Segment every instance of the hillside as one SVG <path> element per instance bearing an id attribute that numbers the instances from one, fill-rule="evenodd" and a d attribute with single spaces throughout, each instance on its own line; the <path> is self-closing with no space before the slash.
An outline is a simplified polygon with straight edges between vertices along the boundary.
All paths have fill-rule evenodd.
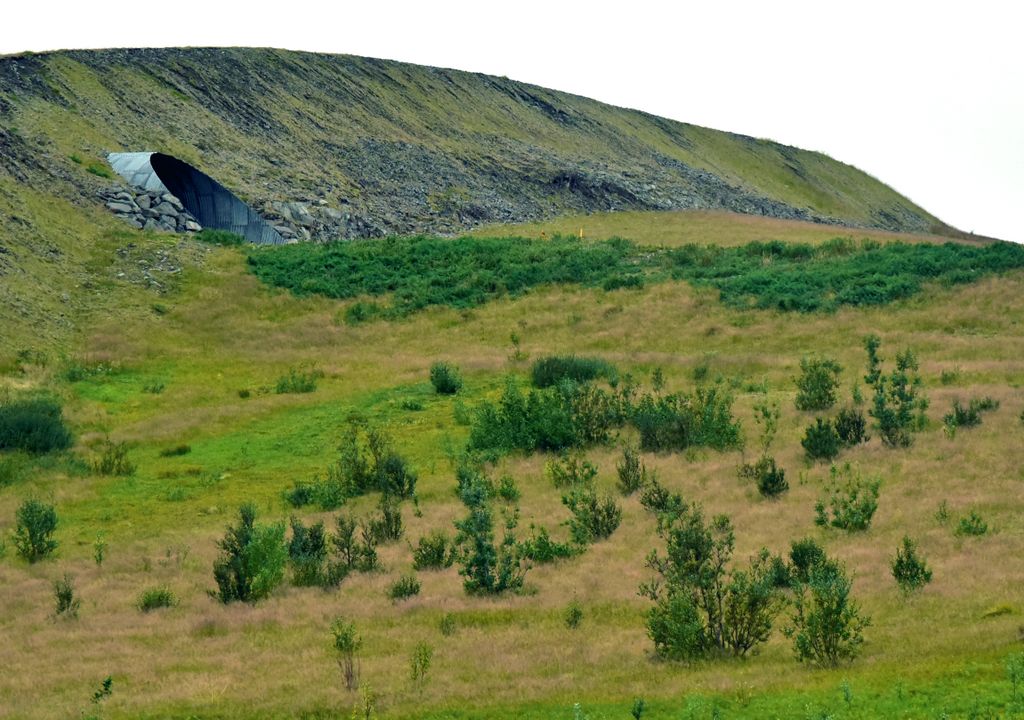
<path id="1" fill-rule="evenodd" d="M 913 232 L 949 229 L 930 214 L 867 174 L 819 153 L 678 122 L 499 77 L 357 57 L 255 49 L 158 49 L 66 52 L 0 57 L 0 169 L 39 190 L 72 198 L 99 186 L 107 152 L 153 150 L 173 154 L 216 178 L 268 215 L 281 215 L 280 203 L 299 201 L 323 209 L 308 226 L 320 239 L 423 232 L 452 232 L 489 222 L 520 222 L 573 212 L 608 210 L 723 209 L 744 213 Z"/>

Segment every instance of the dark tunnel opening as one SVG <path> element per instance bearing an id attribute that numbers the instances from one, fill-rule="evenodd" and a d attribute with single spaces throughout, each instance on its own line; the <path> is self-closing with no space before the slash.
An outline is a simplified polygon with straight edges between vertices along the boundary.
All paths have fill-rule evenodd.
<path id="1" fill-rule="evenodd" d="M 150 163 L 155 173 L 168 190 L 180 200 L 186 210 L 193 215 L 204 228 L 213 228 L 233 232 L 242 236 L 249 242 L 260 244 L 279 244 L 283 242 L 282 236 L 254 210 L 222 185 L 197 169 L 178 159 L 162 153 L 153 153 L 150 157 Z"/>
<path id="2" fill-rule="evenodd" d="M 161 153 L 136 152 L 132 153 L 111 153 L 108 157 L 112 167 L 132 185 L 149 190 L 167 191 L 178 198 L 183 206 L 199 223 L 202 227 L 228 231 L 241 235 L 246 241 L 257 244 L 281 244 L 285 242 L 280 233 L 255 210 L 222 185 L 201 171 L 174 157 Z"/>

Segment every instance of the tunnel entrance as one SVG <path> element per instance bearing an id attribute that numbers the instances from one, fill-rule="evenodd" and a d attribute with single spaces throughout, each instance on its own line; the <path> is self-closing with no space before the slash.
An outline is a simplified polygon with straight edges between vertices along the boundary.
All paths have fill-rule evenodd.
<path id="1" fill-rule="evenodd" d="M 132 185 L 150 190 L 165 190 L 178 198 L 184 207 L 203 227 L 229 231 L 241 235 L 249 242 L 257 244 L 283 244 L 285 239 L 252 208 L 215 180 L 183 161 L 162 153 L 141 152 L 137 153 L 110 153 L 107 159 L 113 169 Z"/>

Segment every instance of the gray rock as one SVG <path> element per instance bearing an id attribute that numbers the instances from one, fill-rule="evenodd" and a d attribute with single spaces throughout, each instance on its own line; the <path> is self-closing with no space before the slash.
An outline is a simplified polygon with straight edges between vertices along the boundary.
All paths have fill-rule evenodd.
<path id="1" fill-rule="evenodd" d="M 132 202 L 134 199 L 133 195 L 125 191 L 121 191 L 114 194 L 112 199 L 118 200 L 122 200 Z"/>
<path id="2" fill-rule="evenodd" d="M 135 198 L 137 204 L 140 208 L 147 209 L 151 207 L 151 197 L 147 194 L 141 194 Z"/>
<path id="3" fill-rule="evenodd" d="M 184 210 L 183 206 L 178 198 L 173 195 L 169 193 L 166 193 L 161 196 L 161 200 L 165 202 L 170 204 L 179 210 Z"/>
<path id="4" fill-rule="evenodd" d="M 143 229 L 144 225 L 142 221 L 137 218 L 133 218 L 128 221 L 128 224 L 135 229 Z"/>
<path id="5" fill-rule="evenodd" d="M 202 230 L 202 226 L 197 222 L 193 220 L 186 220 L 184 224 L 185 230 L 189 232 L 197 232 Z"/>
<path id="6" fill-rule="evenodd" d="M 158 229 L 158 224 L 155 219 L 150 218 L 145 221 L 143 228 L 145 230 L 154 230 Z"/>
<path id="7" fill-rule="evenodd" d="M 132 213 L 136 212 L 137 208 L 127 203 L 111 201 L 106 203 L 107 208 L 116 213 Z"/>
<path id="8" fill-rule="evenodd" d="M 153 208 L 158 214 L 163 215 L 175 216 L 178 214 L 178 210 L 175 206 L 165 200 Z"/>

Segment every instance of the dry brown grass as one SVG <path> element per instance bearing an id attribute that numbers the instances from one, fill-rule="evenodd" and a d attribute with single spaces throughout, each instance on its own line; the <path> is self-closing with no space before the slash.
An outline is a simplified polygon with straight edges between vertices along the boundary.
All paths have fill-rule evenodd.
<path id="1" fill-rule="evenodd" d="M 660 542 L 637 498 L 626 499 L 621 529 L 576 560 L 532 569 L 524 596 L 467 598 L 455 569 L 421 573 L 422 593 L 408 602 L 390 603 L 384 588 L 412 565 L 406 540 L 381 549 L 385 573 L 350 577 L 337 592 L 286 588 L 258 606 L 223 606 L 208 596 L 216 542 L 241 500 L 255 499 L 265 519 L 287 518 L 280 491 L 322 469 L 331 458 L 345 408 L 357 408 L 390 424 L 397 443 L 419 469 L 422 519 L 404 507 L 409 542 L 462 516 L 444 449 L 466 437 L 452 419 L 452 400 L 428 398 L 425 412 L 400 413 L 387 400 L 398 386 L 425 386 L 429 365 L 437 357 L 456 362 L 466 374 L 469 405 L 499 389 L 501 374 L 528 367 L 509 360 L 511 331 L 518 332 L 531 359 L 553 351 L 602 355 L 643 380 L 654 366 L 663 367 L 670 389 L 690 388 L 693 368 L 706 359 L 712 376 L 742 377 L 735 409 L 752 435 L 751 408 L 762 396 L 742 388 L 765 380 L 784 411 L 775 453 L 792 486 L 778 501 L 765 501 L 735 478 L 740 452 L 643 457 L 664 483 L 714 513 L 729 513 L 736 528 L 738 561 L 765 546 L 783 552 L 794 537 L 815 536 L 856 575 L 855 593 L 874 620 L 862 658 L 848 672 L 855 682 L 883 683 L 894 677 L 932 677 L 966 662 L 1010 651 L 1021 623 L 1024 541 L 1020 412 L 1024 409 L 1024 277 L 1020 273 L 950 290 L 932 289 L 914 300 L 880 308 L 808 316 L 724 309 L 710 293 L 666 282 L 635 293 L 550 289 L 465 312 L 433 310 L 400 322 L 349 327 L 336 321 L 343 304 L 296 298 L 258 286 L 232 250 L 212 253 L 206 274 L 192 273 L 162 319 L 113 318 L 96 324 L 78 351 L 121 361 L 130 372 L 108 397 L 89 383 L 69 399 L 69 412 L 82 431 L 79 450 L 101 434 L 133 442 L 137 478 L 94 478 L 47 471 L 25 484 L 0 490 L 0 528 L 7 529 L 18 501 L 29 493 L 53 497 L 64 520 L 58 559 L 29 567 L 9 554 L 0 564 L 0 717 L 76 717 L 102 678 L 114 676 L 114 696 L 103 706 L 104 717 L 177 716 L 292 716 L 317 710 L 347 713 L 356 697 L 345 691 L 330 649 L 329 622 L 338 614 L 354 619 L 365 639 L 360 668 L 386 713 L 412 716 L 430 709 L 544 703 L 569 707 L 576 699 L 675 698 L 704 691 L 739 696 L 774 690 L 815 691 L 838 680 L 797 666 L 781 633 L 748 662 L 707 662 L 688 669 L 652 661 L 637 585 L 648 577 L 643 557 Z M 813 526 L 813 508 L 828 468 L 805 466 L 798 440 L 813 416 L 793 410 L 793 381 L 802 353 L 826 353 L 843 363 L 843 396 L 864 371 L 861 337 L 879 332 L 888 360 L 904 345 L 918 350 L 932 403 L 930 428 L 906 451 L 884 449 L 876 438 L 842 457 L 883 478 L 879 511 L 866 534 L 827 532 Z M 567 512 L 543 474 L 544 456 L 506 458 L 493 475 L 513 474 L 522 492 L 520 535 L 534 522 L 564 539 Z M 889 575 L 887 562 L 905 533 L 917 539 L 936 577 L 916 598 L 904 600 Z M 327 375 L 313 395 L 258 394 L 241 401 L 236 390 L 270 385 L 288 366 L 315 362 Z M 953 399 L 983 395 L 1001 400 L 980 426 L 947 439 L 939 426 Z M 78 621 L 53 620 L 51 582 L 66 569 L 74 575 L 83 603 Z M 784 231 L 786 239 L 825 239 L 836 231 L 762 221 L 731 237 L 739 242 Z M 423 694 L 410 686 L 407 657 L 419 640 L 437 648 Z M 133 606 L 143 588 L 167 584 L 182 599 L 179 607 L 142 615 Z M 955 538 L 955 519 L 974 507 L 993 528 L 982 538 Z M 591 451 L 603 488 L 613 488 L 616 449 Z M 146 397 L 133 390 L 133 373 L 167 377 L 165 393 Z M 586 613 L 578 631 L 565 629 L 561 613 L 575 595 Z M 181 459 L 157 459 L 157 450 L 173 442 L 190 442 L 194 453 Z M 90 543 L 101 530 L 111 543 L 106 564 L 96 569 Z M 437 626 L 444 612 L 456 613 L 460 629 L 449 639 Z M 223 476 L 202 486 L 186 472 L 192 466 Z M 181 503 L 160 499 L 177 482 L 192 493 Z M 938 374 L 956 366 L 962 372 L 956 386 L 940 386 Z M 985 610 L 1006 602 L 1017 612 L 984 619 Z M 943 499 L 954 517 L 943 526 L 934 517 Z M 686 241 L 670 227 L 657 242 Z M 357 515 L 373 508 L 368 497 L 354 504 Z M 248 455 L 223 445 L 252 445 Z M 332 516 L 303 511 L 308 520 Z M 711 212 L 700 222 L 721 223 Z"/>

